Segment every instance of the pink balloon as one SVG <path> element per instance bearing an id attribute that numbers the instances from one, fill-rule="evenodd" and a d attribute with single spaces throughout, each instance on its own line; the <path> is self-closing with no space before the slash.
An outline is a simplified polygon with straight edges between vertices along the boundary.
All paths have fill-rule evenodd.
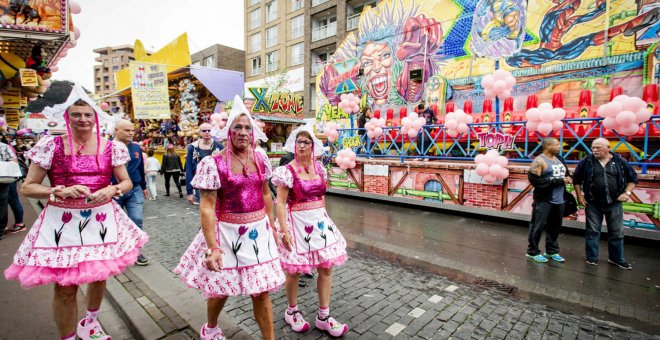
<path id="1" fill-rule="evenodd" d="M 447 134 L 449 137 L 453 137 L 454 138 L 458 136 L 459 134 L 460 133 L 456 130 L 450 129 L 451 130 L 447 130 Z"/>
<path id="2" fill-rule="evenodd" d="M 603 121 L 602 120 L 602 125 L 606 128 L 610 130 L 616 130 L 618 126 L 618 124 L 615 118 L 610 116 L 609 117 L 605 117 Z"/>
<path id="3" fill-rule="evenodd" d="M 628 97 L 623 103 L 623 109 L 626 111 L 636 112 L 641 109 L 645 107 L 646 107 L 646 103 L 644 101 L 637 97 Z"/>
<path id="4" fill-rule="evenodd" d="M 73 1 L 69 1 L 69 5 L 70 11 L 72 14 L 80 14 L 81 12 L 81 8 L 79 4 L 77 2 Z"/>
<path id="5" fill-rule="evenodd" d="M 497 177 L 502 169 L 504 169 L 498 164 L 492 164 L 489 168 L 489 174 L 494 176 Z"/>
<path id="6" fill-rule="evenodd" d="M 469 128 L 466 123 L 462 123 L 462 122 L 458 124 L 457 131 L 460 133 L 465 133 L 469 131 Z"/>
<path id="7" fill-rule="evenodd" d="M 57 72 L 59 70 L 58 66 L 51 66 L 50 68 L 51 72 Z"/>
<path id="8" fill-rule="evenodd" d="M 563 122 L 559 120 L 554 120 L 556 121 L 552 121 L 552 128 L 554 131 L 558 131 L 562 129 L 563 127 Z"/>
<path id="9" fill-rule="evenodd" d="M 515 77 L 511 76 L 510 76 L 505 79 L 505 80 L 507 87 L 507 88 L 512 89 L 516 82 L 516 81 Z"/>
<path id="10" fill-rule="evenodd" d="M 414 121 L 417 120 L 418 117 L 419 119 L 419 115 L 416 112 L 412 111 L 414 112 L 410 112 L 407 117 L 411 120 L 412 123 Z"/>
<path id="11" fill-rule="evenodd" d="M 495 176 L 488 174 L 482 177 L 482 178 L 485 182 L 489 183 L 493 183 L 498 179 Z"/>
<path id="12" fill-rule="evenodd" d="M 376 127 L 374 130 L 375 137 L 380 137 L 383 133 L 383 129 L 380 127 Z"/>
<path id="13" fill-rule="evenodd" d="M 409 127 L 411 124 L 411 119 L 409 117 L 405 117 L 401 119 L 401 125 L 405 127 Z"/>
<path id="14" fill-rule="evenodd" d="M 371 130 L 367 131 L 367 136 L 371 139 L 373 139 L 375 137 L 375 133 L 374 130 Z"/>
<path id="15" fill-rule="evenodd" d="M 506 84 L 504 80 L 496 80 L 492 87 L 494 91 L 498 93 L 501 91 L 505 90 L 506 86 Z"/>
<path id="16" fill-rule="evenodd" d="M 374 120 L 371 121 L 366 123 L 364 127 L 364 128 L 368 130 L 372 130 L 373 129 L 373 125 L 372 121 Z"/>
<path id="17" fill-rule="evenodd" d="M 618 129 L 617 132 L 618 132 L 624 135 L 628 136 L 636 134 L 639 130 L 639 125 L 635 123 L 631 123 L 633 124 L 630 124 Z"/>
<path id="18" fill-rule="evenodd" d="M 616 121 L 618 125 L 623 126 L 629 126 L 633 123 L 634 123 L 636 119 L 636 115 L 633 112 L 629 111 L 621 111 L 616 117 Z"/>
<path id="19" fill-rule="evenodd" d="M 350 161 L 348 167 L 349 168 L 353 169 L 354 168 L 356 167 L 356 162 L 354 161 Z"/>
<path id="20" fill-rule="evenodd" d="M 553 108 L 551 104 L 546 102 L 542 103 L 537 107 L 541 110 L 547 109 L 551 109 Z"/>
<path id="21" fill-rule="evenodd" d="M 551 122 L 556 119 L 555 118 L 552 110 L 542 110 L 539 117 L 542 122 Z"/>
<path id="22" fill-rule="evenodd" d="M 489 165 L 495 164 L 497 161 L 497 157 L 498 159 L 499 155 L 488 154 L 491 152 L 489 151 L 490 152 L 486 154 L 485 159 L 485 163 Z M 491 151 L 493 151 L 492 149 Z"/>
<path id="23" fill-rule="evenodd" d="M 327 136 L 328 141 L 331 143 L 332 143 L 337 139 L 332 136 Z"/>
<path id="24" fill-rule="evenodd" d="M 485 155 L 481 154 L 477 154 L 479 155 L 476 155 L 474 160 L 476 164 L 479 164 L 484 162 L 485 160 Z"/>
<path id="25" fill-rule="evenodd" d="M 538 124 L 538 130 L 541 134 L 546 135 L 547 135 L 551 132 L 553 127 L 551 122 L 542 122 Z"/>
<path id="26" fill-rule="evenodd" d="M 340 100 L 343 101 L 346 99 L 347 95 L 347 93 L 342 93 L 340 96 Z"/>
<path id="27" fill-rule="evenodd" d="M 493 88 L 492 87 L 493 85 L 495 80 L 493 76 L 494 75 L 488 75 L 484 76 L 481 81 L 481 84 L 482 88 L 487 89 Z"/>
<path id="28" fill-rule="evenodd" d="M 508 164 L 508 159 L 504 156 L 499 156 L 497 160 L 497 164 L 501 166 L 502 167 L 506 167 Z"/>
<path id="29" fill-rule="evenodd" d="M 413 139 L 417 136 L 418 132 L 416 129 L 411 128 L 408 130 L 408 134 L 409 138 Z"/>
<path id="30" fill-rule="evenodd" d="M 340 166 L 341 171 L 342 170 L 347 170 L 348 168 L 346 165 L 342 164 Z"/>
<path id="31" fill-rule="evenodd" d="M 630 98 L 626 95 L 618 95 L 611 101 L 616 102 L 620 102 L 622 104 L 628 100 L 626 99 Z"/>
<path id="32" fill-rule="evenodd" d="M 648 109 L 644 108 L 636 112 L 636 118 L 635 122 L 639 124 L 645 122 L 649 120 L 652 114 L 651 113 Z"/>
<path id="33" fill-rule="evenodd" d="M 526 117 L 528 121 L 536 121 L 540 120 L 540 115 L 541 111 L 537 108 L 531 108 L 526 111 Z"/>
<path id="34" fill-rule="evenodd" d="M 560 108 L 554 108 L 553 111 L 553 115 L 554 113 L 555 120 L 560 120 L 564 119 L 566 115 L 566 111 L 564 109 Z"/>
<path id="35" fill-rule="evenodd" d="M 508 169 L 504 168 L 504 170 L 503 168 L 500 174 L 500 178 L 499 176 L 500 179 L 504 179 L 509 177 L 510 173 Z"/>
<path id="36" fill-rule="evenodd" d="M 509 75 L 510 77 L 511 73 L 504 69 L 499 69 L 494 72 L 493 76 L 496 81 L 501 80 L 505 80 Z"/>
<path id="37" fill-rule="evenodd" d="M 413 126 L 415 129 L 419 129 L 423 126 L 425 122 L 423 122 L 419 120 L 415 120 L 413 124 Z"/>
<path id="38" fill-rule="evenodd" d="M 488 150 L 486 154 L 487 157 L 491 157 L 495 159 L 491 162 L 488 164 L 493 164 L 496 160 L 496 158 L 500 156 L 498 151 L 493 149 L 489 150 Z"/>
<path id="39" fill-rule="evenodd" d="M 78 27 L 74 27 L 74 36 L 76 40 L 78 40 L 81 34 L 80 29 L 79 31 Z"/>
<path id="40" fill-rule="evenodd" d="M 353 152 L 352 151 L 349 155 L 349 159 L 351 162 L 355 162 L 357 157 L 355 153 Z"/>
<path id="41" fill-rule="evenodd" d="M 538 129 L 538 121 L 527 121 L 526 126 L 527 130 L 530 131 L 537 131 Z"/>
<path id="42" fill-rule="evenodd" d="M 105 111 L 109 109 L 109 103 L 105 102 L 104 101 L 101 105 L 101 109 Z"/>
<path id="43" fill-rule="evenodd" d="M 500 95 L 498 95 L 499 98 L 504 99 L 511 97 L 511 91 L 507 89 L 505 89 L 501 91 Z"/>
<path id="44" fill-rule="evenodd" d="M 488 165 L 484 163 L 481 163 L 477 164 L 475 171 L 477 175 L 482 176 L 482 177 L 488 174 L 489 174 L 489 169 L 490 169 Z"/>
<path id="45" fill-rule="evenodd" d="M 473 122 L 473 117 L 471 115 L 467 115 L 467 118 L 466 123 L 468 124 L 472 124 Z"/>
<path id="46" fill-rule="evenodd" d="M 484 89 L 484 95 L 485 97 L 490 99 L 495 97 L 495 91 L 491 88 L 488 88 Z"/>

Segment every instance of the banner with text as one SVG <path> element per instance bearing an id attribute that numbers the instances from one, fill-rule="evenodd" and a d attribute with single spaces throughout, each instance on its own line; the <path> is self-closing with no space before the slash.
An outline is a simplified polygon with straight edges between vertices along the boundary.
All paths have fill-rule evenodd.
<path id="1" fill-rule="evenodd" d="M 169 97 L 168 90 L 167 71 L 165 65 L 151 64 L 147 64 L 135 62 L 130 63 L 131 86 L 133 109 L 134 119 L 170 119 L 170 114 Z"/>

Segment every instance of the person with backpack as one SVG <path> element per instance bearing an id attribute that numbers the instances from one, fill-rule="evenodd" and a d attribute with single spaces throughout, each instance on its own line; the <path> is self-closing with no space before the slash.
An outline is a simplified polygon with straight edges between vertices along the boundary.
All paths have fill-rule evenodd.
<path id="1" fill-rule="evenodd" d="M 190 204 L 199 204 L 200 198 L 199 190 L 194 190 L 191 183 L 196 173 L 197 165 L 204 157 L 217 154 L 223 149 L 223 145 L 212 139 L 211 130 L 212 126 L 207 123 L 200 124 L 201 139 L 198 140 L 188 145 L 185 165 L 186 181 L 186 187 L 187 199 Z"/>

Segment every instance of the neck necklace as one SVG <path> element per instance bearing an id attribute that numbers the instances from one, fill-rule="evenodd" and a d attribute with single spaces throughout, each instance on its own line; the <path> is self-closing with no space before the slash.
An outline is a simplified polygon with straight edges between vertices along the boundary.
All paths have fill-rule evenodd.
<path id="1" fill-rule="evenodd" d="M 87 142 L 83 143 L 81 143 L 77 142 L 74 138 L 72 138 L 73 142 L 73 144 L 77 144 L 78 146 L 75 154 L 80 156 L 85 149 L 87 145 Z M 69 150 L 72 152 L 73 152 L 73 150 Z"/>
<path id="2" fill-rule="evenodd" d="M 305 165 L 301 165 L 301 164 L 297 158 L 296 160 L 295 160 L 298 167 L 298 172 L 301 173 L 302 173 L 302 168 L 304 168 L 305 172 L 308 174 L 310 174 L 309 168 L 310 164 Z"/>
<path id="3" fill-rule="evenodd" d="M 248 158 L 244 161 L 237 155 L 233 151 L 230 146 L 229 149 L 230 153 L 234 155 L 242 166 L 243 168 L 243 174 L 244 176 L 248 176 L 248 164 L 250 157 L 248 152 Z"/>

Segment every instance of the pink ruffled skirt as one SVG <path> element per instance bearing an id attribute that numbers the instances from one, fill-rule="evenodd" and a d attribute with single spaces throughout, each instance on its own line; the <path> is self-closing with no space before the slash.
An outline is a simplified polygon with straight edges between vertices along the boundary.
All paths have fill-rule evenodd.
<path id="1" fill-rule="evenodd" d="M 113 201 L 105 204 L 112 204 L 112 209 L 117 226 L 117 242 L 106 244 L 75 247 L 49 248 L 39 248 L 34 246 L 49 205 L 42 212 L 15 254 L 13 264 L 3 272 L 8 280 L 18 280 L 23 287 L 31 287 L 44 284 L 55 283 L 62 286 L 79 285 L 105 280 L 109 277 L 120 274 L 129 266 L 134 264 L 143 246 L 148 240 L 148 236 L 135 225 L 116 202 Z M 112 216 L 108 216 L 107 221 L 112 220 Z"/>

